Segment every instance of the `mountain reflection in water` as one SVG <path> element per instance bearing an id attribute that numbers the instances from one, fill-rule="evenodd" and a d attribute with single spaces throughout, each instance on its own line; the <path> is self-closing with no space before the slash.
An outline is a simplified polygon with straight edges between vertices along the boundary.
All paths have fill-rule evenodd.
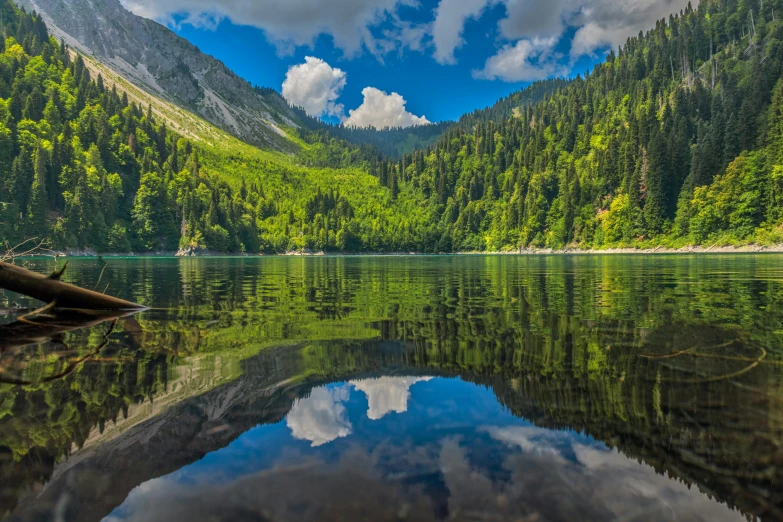
<path id="1" fill-rule="evenodd" d="M 367 402 L 351 383 L 317 388 L 294 406 L 285 422 L 249 430 L 228 446 L 179 471 L 137 487 L 107 521 L 213 520 L 217 518 L 240 520 L 310 520 L 431 520 L 435 512 L 454 520 L 598 520 L 621 519 L 743 520 L 742 516 L 684 484 L 660 475 L 651 467 L 631 459 L 586 436 L 570 431 L 552 431 L 509 416 L 484 390 L 471 384 L 440 379 L 416 388 L 410 412 L 374 425 L 361 421 L 367 412 Z M 383 377 L 383 382 L 395 388 L 411 379 L 403 377 Z M 305 438 L 320 450 L 312 451 L 295 440 Z M 299 410 L 311 413 L 304 422 Z"/>
<path id="2" fill-rule="evenodd" d="M 107 325 L 55 332 L 51 341 L 11 347 L 0 355 L 4 378 L 23 379 L 27 384 L 0 387 L 0 508 L 9 520 L 568 520 L 778 520 L 782 519 L 783 437 L 783 269 L 780 257 L 649 258 L 405 258 L 393 259 L 117 260 L 106 272 L 133 300 L 159 308 Z M 89 281 L 95 267 L 82 260 L 70 276 Z"/>

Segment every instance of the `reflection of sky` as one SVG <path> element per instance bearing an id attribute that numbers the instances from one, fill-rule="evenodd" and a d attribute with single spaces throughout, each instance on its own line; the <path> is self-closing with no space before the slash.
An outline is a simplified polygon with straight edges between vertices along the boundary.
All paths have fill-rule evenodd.
<path id="1" fill-rule="evenodd" d="M 321 388 L 314 389 L 309 397 L 300 400 L 295 403 L 287 417 L 286 422 L 291 431 L 292 436 L 297 439 L 310 441 L 313 447 L 321 446 L 334 440 L 351 434 L 351 426 L 346 417 L 346 409 L 343 403 L 348 399 L 350 393 L 347 387 Z"/>
<path id="2" fill-rule="evenodd" d="M 432 518 L 433 510 L 438 513 L 483 513 L 493 519 L 518 519 L 542 513 L 544 519 L 558 520 L 587 515 L 600 519 L 677 517 L 689 520 L 731 520 L 739 518 L 698 491 L 670 479 L 584 435 L 569 431 L 551 431 L 514 417 L 498 403 L 492 391 L 455 379 L 389 378 L 340 383 L 313 390 L 309 397 L 296 401 L 285 421 L 248 430 L 231 444 L 174 473 L 139 486 L 112 515 L 110 520 L 187 520 L 194 522 L 208 519 L 211 505 L 222 518 L 233 507 L 240 511 L 272 513 L 271 519 L 319 520 L 328 518 L 318 510 L 326 503 L 338 510 L 357 505 L 354 490 L 358 476 L 362 486 L 362 503 L 367 503 L 375 521 L 384 519 L 383 510 L 390 510 L 393 520 L 401 506 L 413 506 L 408 520 L 417 520 L 415 506 L 426 505 L 421 520 Z"/>
<path id="3" fill-rule="evenodd" d="M 367 415 L 370 420 L 379 420 L 391 412 L 400 413 L 406 413 L 410 396 L 410 387 L 415 383 L 430 381 L 430 377 L 379 377 L 381 378 L 355 381 L 350 382 L 356 389 L 365 393 L 369 402 Z"/>

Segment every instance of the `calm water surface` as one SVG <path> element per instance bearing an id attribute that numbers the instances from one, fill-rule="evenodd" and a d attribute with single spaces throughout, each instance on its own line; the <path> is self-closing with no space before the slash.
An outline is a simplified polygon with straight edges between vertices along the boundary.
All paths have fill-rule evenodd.
<path id="1" fill-rule="evenodd" d="M 140 259 L 71 260 L 65 279 L 150 306 L 150 311 L 118 320 L 62 316 L 19 322 L 16 314 L 0 312 L 0 516 L 13 521 L 365 521 L 783 520 L 783 256 L 655 256 Z M 1 306 L 31 305 L 18 296 L 0 295 Z M 54 269 L 51 260 L 30 263 L 42 272 Z"/>

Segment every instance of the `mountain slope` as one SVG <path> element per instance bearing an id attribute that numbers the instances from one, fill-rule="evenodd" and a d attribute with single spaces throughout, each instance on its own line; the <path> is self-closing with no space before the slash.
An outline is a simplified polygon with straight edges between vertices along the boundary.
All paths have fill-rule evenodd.
<path id="1" fill-rule="evenodd" d="M 462 115 L 457 122 L 449 121 L 413 127 L 384 129 L 346 127 L 329 125 L 314 119 L 307 119 L 302 125 L 312 133 L 325 135 L 358 145 L 368 145 L 395 161 L 420 149 L 425 149 L 432 146 L 446 133 L 456 126 L 470 133 L 477 124 L 485 124 L 490 121 L 497 122 L 520 115 L 525 107 L 534 105 L 557 91 L 569 85 L 570 80 L 559 78 L 536 82 L 505 97 L 490 106 Z M 299 136 L 311 142 L 318 138 L 303 130 Z"/>
<path id="2" fill-rule="evenodd" d="M 75 55 L 49 35 L 42 17 L 21 13 L 10 0 L 0 0 L 0 29 L 9 38 L 0 41 L 0 239 L 11 246 L 31 237 L 47 238 L 55 248 L 121 252 L 176 251 L 178 247 L 226 252 L 282 251 L 315 247 L 348 250 L 380 250 L 403 244 L 415 245 L 429 218 L 414 194 L 396 199 L 364 167 L 360 157 L 354 166 L 331 169 L 322 158 L 332 151 L 321 144 L 308 144 L 294 137 L 286 139 L 301 152 L 298 156 L 260 149 L 242 142 L 189 112 L 133 86 L 119 75 L 95 76 L 95 71 L 107 71 L 104 65 Z M 296 164 L 311 157 L 310 168 Z"/>
<path id="3" fill-rule="evenodd" d="M 448 131 L 427 155 L 419 151 L 381 170 L 381 182 L 393 190 L 423 192 L 438 221 L 439 241 L 424 248 L 443 251 L 508 250 L 525 247 L 582 248 L 683 246 L 783 242 L 783 29 L 781 0 L 749 3 L 726 0 L 707 0 L 657 23 L 653 29 L 633 38 L 589 74 L 543 95 L 538 103 L 527 105 L 513 117 L 498 120 L 479 114 L 471 128 L 460 125 Z"/>
<path id="4" fill-rule="evenodd" d="M 223 130 L 250 144 L 269 149 L 294 152 L 299 148 L 283 130 L 299 127 L 362 145 L 371 145 L 387 156 L 395 157 L 432 144 L 452 123 L 437 124 L 405 129 L 351 129 L 329 125 L 307 115 L 300 109 L 290 107 L 282 96 L 273 89 L 253 87 L 214 58 L 204 54 L 196 47 L 167 28 L 151 20 L 137 16 L 125 9 L 118 0 L 18 0 L 18 4 L 28 10 L 39 12 L 53 34 L 92 59 L 88 62 L 103 75 L 123 79 L 162 100 L 171 102 L 196 114 Z M 185 135 L 193 135 L 174 120 L 170 120 L 179 132 Z"/>
<path id="5" fill-rule="evenodd" d="M 419 149 L 423 149 L 435 143 L 447 130 L 453 126 L 454 122 L 445 122 L 402 128 L 391 128 L 379 129 L 371 128 L 345 127 L 341 125 L 331 125 L 315 120 L 308 120 L 298 133 L 303 140 L 311 142 L 315 140 L 327 138 L 335 138 L 359 146 L 366 146 L 376 151 L 380 154 L 396 160 L 406 154 L 410 154 Z"/>
<path id="6" fill-rule="evenodd" d="M 498 122 L 514 116 L 519 116 L 524 107 L 534 105 L 555 92 L 569 85 L 570 80 L 557 78 L 538 81 L 499 100 L 491 106 L 465 114 L 458 119 L 459 126 L 471 132 L 476 124 L 492 121 Z"/>
<path id="7" fill-rule="evenodd" d="M 147 111 L 150 92 L 125 88 L 119 74 L 96 79 L 88 70 L 107 66 L 73 58 L 49 36 L 41 17 L 20 14 L 7 0 L 1 0 L 5 34 L 16 37 L 0 44 L 0 238 L 49 237 L 57 248 L 86 248 L 118 252 L 173 250 L 176 246 L 224 252 L 288 251 L 304 249 L 342 251 L 465 251 L 510 250 L 527 246 L 598 248 L 617 246 L 646 247 L 783 241 L 783 81 L 783 22 L 772 14 L 783 10 L 783 0 L 769 0 L 754 7 L 722 0 L 706 0 L 635 38 L 587 75 L 562 86 L 540 84 L 520 110 L 515 99 L 499 103 L 496 113 L 513 115 L 497 122 L 492 110 L 474 115 L 474 126 L 454 125 L 434 146 L 389 162 L 373 146 L 356 146 L 325 133 L 291 132 L 281 143 L 300 152 L 295 156 L 247 145 L 163 99 Z"/>
<path id="8" fill-rule="evenodd" d="M 295 147 L 288 139 L 283 127 L 296 127 L 302 114 L 289 107 L 285 100 L 273 90 L 255 88 L 232 72 L 221 62 L 200 52 L 197 47 L 156 22 L 135 15 L 127 10 L 116 0 L 18 0 L 21 7 L 39 12 L 54 35 L 84 53 L 93 56 L 136 85 L 155 95 L 171 101 L 200 115 L 218 127 L 251 144 L 278 150 L 294 151 Z"/>

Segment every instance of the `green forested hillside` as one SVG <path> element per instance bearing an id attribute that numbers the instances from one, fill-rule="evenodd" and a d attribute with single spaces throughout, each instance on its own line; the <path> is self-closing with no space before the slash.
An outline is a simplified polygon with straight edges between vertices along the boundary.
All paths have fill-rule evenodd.
<path id="1" fill-rule="evenodd" d="M 691 243 L 780 242 L 783 237 L 783 31 L 781 1 L 709 0 L 660 22 L 649 33 L 631 38 L 586 78 L 578 78 L 533 106 L 525 106 L 515 117 L 494 121 L 476 121 L 472 129 L 454 128 L 430 151 L 411 154 L 387 176 L 387 184 L 424 193 L 436 209 L 442 234 L 437 248 L 444 250 L 494 250 L 519 246 L 561 247 L 572 243 L 582 247 Z"/>
<path id="2" fill-rule="evenodd" d="M 309 118 L 303 117 L 302 122 L 310 128 L 301 129 L 299 133 L 301 138 L 309 141 L 333 138 L 344 140 L 359 146 L 369 146 L 379 153 L 396 160 L 404 155 L 435 144 L 445 131 L 454 126 L 454 122 L 444 122 L 404 128 L 388 128 L 384 129 L 349 127 L 338 125 L 328 125 Z"/>
<path id="3" fill-rule="evenodd" d="M 312 142 L 328 140 L 334 138 L 348 142 L 356 146 L 372 149 L 369 154 L 381 154 L 396 161 L 406 154 L 411 154 L 418 149 L 425 149 L 434 145 L 445 132 L 458 126 L 464 129 L 473 129 L 476 124 L 502 120 L 518 114 L 523 107 L 537 103 L 557 90 L 569 84 L 567 79 L 550 79 L 537 82 L 526 88 L 515 92 L 499 100 L 491 106 L 463 115 L 458 122 L 443 122 L 404 128 L 388 128 L 384 129 L 349 127 L 327 124 L 308 117 L 304 111 L 300 110 L 300 120 L 304 127 L 299 132 L 300 139 Z"/>
<path id="4" fill-rule="evenodd" d="M 759 2 L 707 0 L 631 39 L 584 78 L 539 83 L 491 109 L 468 115 L 432 145 L 395 159 L 354 132 L 288 131 L 300 152 L 295 156 L 263 151 L 228 137 L 210 143 L 171 132 L 149 108 L 136 105 L 85 67 L 83 60 L 49 37 L 39 16 L 22 13 L 7 0 L 0 0 L 3 36 L 0 65 L 0 237 L 11 244 L 29 237 L 47 237 L 54 247 L 116 252 L 173 251 L 180 247 L 227 252 L 284 251 L 294 249 L 345 251 L 428 251 L 503 250 L 524 247 L 600 247 L 765 242 L 783 242 L 783 23 L 773 14 L 783 11 L 783 0 Z"/>
<path id="5" fill-rule="evenodd" d="M 331 169 L 299 166 L 310 156 L 325 157 L 318 147 L 300 142 L 301 158 L 262 151 L 225 135 L 207 144 L 197 132 L 192 142 L 168 130 L 150 109 L 129 102 L 127 95 L 106 86 L 101 76 L 93 77 L 82 59 L 49 36 L 40 17 L 23 13 L 7 0 L 0 0 L 4 40 L 0 45 L 0 238 L 11 246 L 29 237 L 48 238 L 55 249 L 92 249 L 99 252 L 126 252 L 173 251 L 182 246 L 229 252 L 281 251 L 309 247 L 360 250 L 365 248 L 382 249 L 390 243 L 386 223 L 406 223 L 406 231 L 423 229 L 424 212 L 406 212 L 422 205 L 404 198 L 392 205 L 390 191 L 380 186 L 376 178 L 357 168 Z"/>
<path id="6" fill-rule="evenodd" d="M 561 78 L 554 78 L 536 82 L 499 100 L 491 106 L 483 109 L 478 109 L 459 118 L 458 125 L 464 129 L 473 129 L 476 124 L 492 121 L 501 121 L 520 114 L 521 109 L 527 106 L 536 104 L 556 91 L 565 87 L 569 84 L 569 80 Z"/>

